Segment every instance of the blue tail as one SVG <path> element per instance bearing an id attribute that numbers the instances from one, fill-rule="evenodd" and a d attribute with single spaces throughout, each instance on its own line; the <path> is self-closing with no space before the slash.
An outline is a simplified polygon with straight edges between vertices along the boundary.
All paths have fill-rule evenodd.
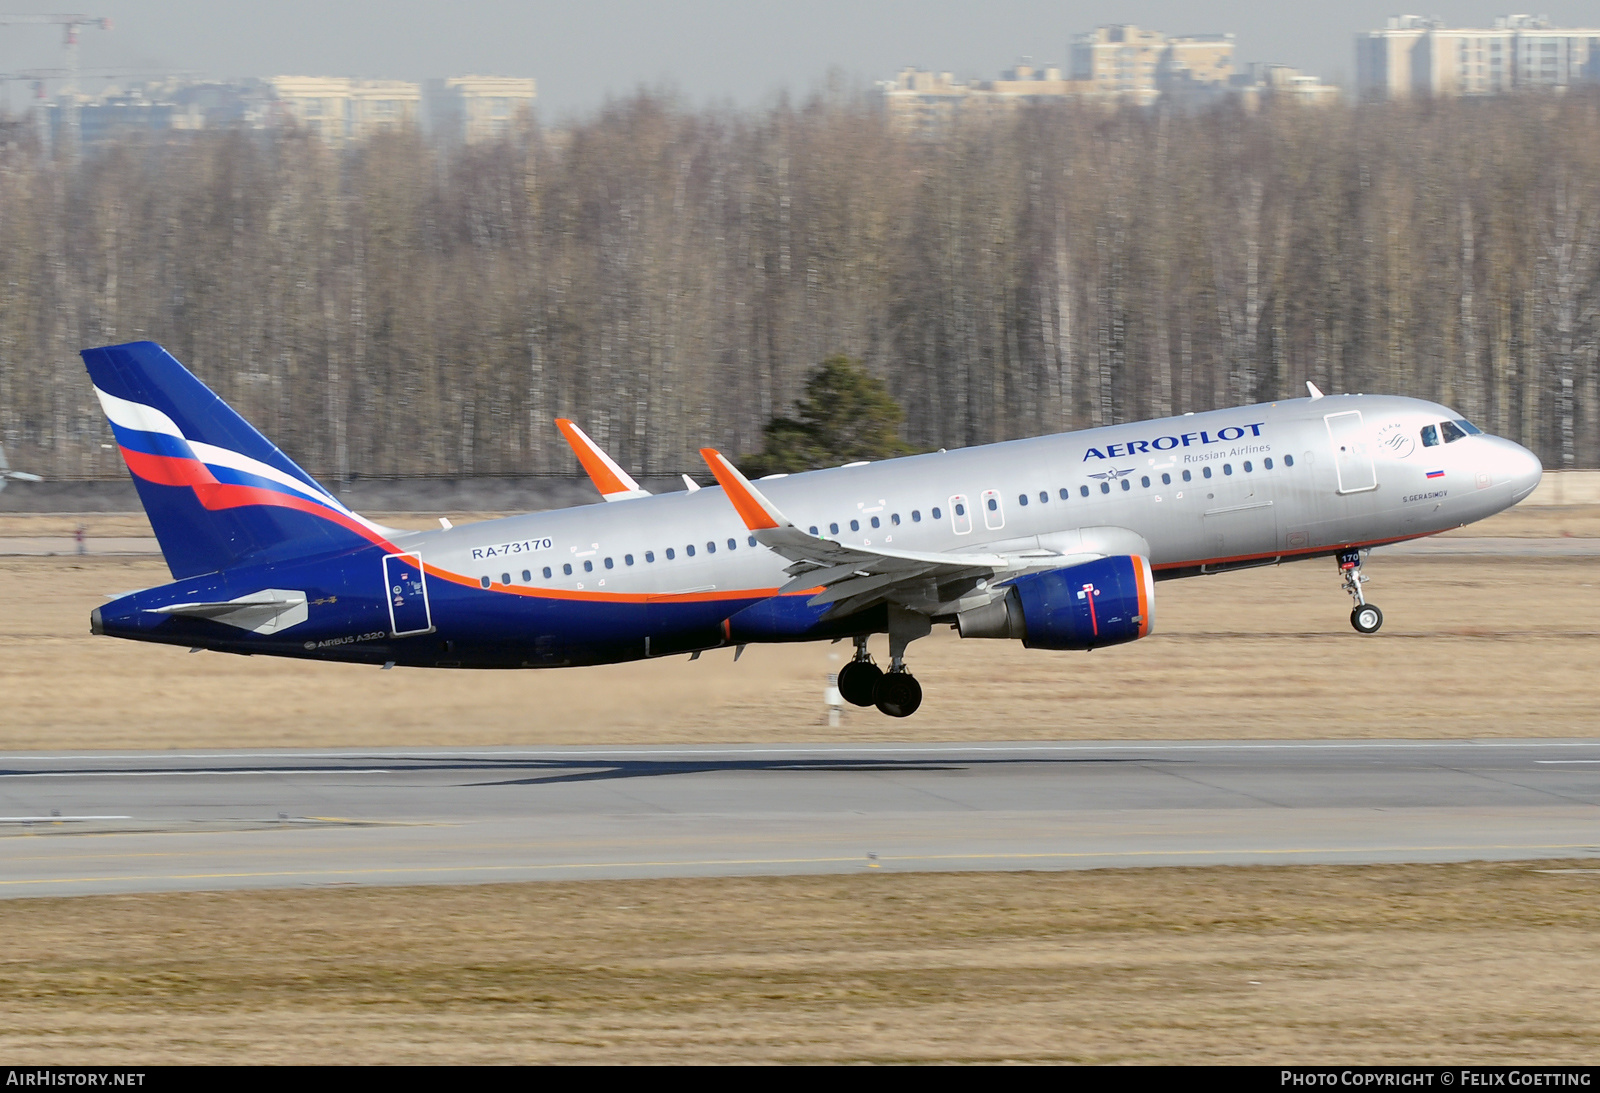
<path id="1" fill-rule="evenodd" d="M 177 579 L 221 570 L 246 562 L 263 562 L 352 548 L 383 541 L 382 530 L 355 515 L 153 341 L 83 350 L 82 356 L 172 574 Z"/>

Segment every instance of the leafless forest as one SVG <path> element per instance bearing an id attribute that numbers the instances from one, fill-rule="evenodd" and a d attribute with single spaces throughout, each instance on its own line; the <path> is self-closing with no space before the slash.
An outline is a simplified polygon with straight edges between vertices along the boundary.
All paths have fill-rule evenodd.
<path id="1" fill-rule="evenodd" d="M 132 137 L 70 160 L 16 139 L 0 154 L 0 431 L 16 465 L 62 477 L 122 474 L 76 352 L 86 345 L 157 339 L 315 474 L 482 475 L 573 470 L 550 419 L 571 415 L 636 472 L 689 470 L 702 443 L 750 453 L 824 357 L 846 352 L 885 380 L 907 411 L 906 440 L 924 450 L 1300 394 L 1307 378 L 1330 390 L 1429 395 L 1538 451 L 1548 466 L 1600 466 L 1600 93 L 1424 104 L 1194 113 L 1049 106 L 966 120 L 933 137 L 897 134 L 866 100 L 841 95 L 754 111 L 694 110 L 652 95 L 617 102 L 567 130 L 530 125 L 511 141 L 449 152 L 402 132 L 339 151 L 297 132 Z"/>

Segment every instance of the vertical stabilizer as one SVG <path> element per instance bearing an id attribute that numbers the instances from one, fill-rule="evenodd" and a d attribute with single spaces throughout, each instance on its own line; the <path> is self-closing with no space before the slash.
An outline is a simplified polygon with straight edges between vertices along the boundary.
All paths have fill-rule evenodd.
<path id="1" fill-rule="evenodd" d="M 383 540 L 380 528 L 356 516 L 156 343 L 139 342 L 86 350 L 81 354 L 170 569 L 176 579 L 222 570 L 246 561 L 267 561 L 352 548 Z"/>

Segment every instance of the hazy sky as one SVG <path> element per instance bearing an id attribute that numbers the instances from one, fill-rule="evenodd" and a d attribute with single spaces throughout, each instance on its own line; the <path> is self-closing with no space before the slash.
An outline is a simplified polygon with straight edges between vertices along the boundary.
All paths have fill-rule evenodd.
<path id="1" fill-rule="evenodd" d="M 279 74 L 368 76 L 410 79 L 469 73 L 536 77 L 547 121 L 584 113 L 641 85 L 673 87 L 693 105 L 708 102 L 761 103 L 783 88 L 803 95 L 835 68 L 863 83 L 890 76 L 907 64 L 966 76 L 993 76 L 1025 54 L 1039 63 L 1065 63 L 1070 36 L 1104 22 L 1131 22 L 1172 33 L 1234 32 L 1239 61 L 1279 61 L 1340 82 L 1353 76 L 1353 33 L 1381 25 L 1396 10 L 1390 3 L 1349 0 L 1307 5 L 1261 0 L 1090 2 L 1079 0 L 767 0 L 567 0 L 561 3 L 501 0 L 86 0 L 74 10 L 113 18 L 113 30 L 83 32 L 81 65 L 193 71 L 220 78 Z M 61 65 L 60 31 L 45 27 L 0 27 L 0 72 Z M 1489 4 L 1432 2 L 1426 10 L 1457 26 L 1485 25 L 1504 9 Z M 1559 26 L 1600 24 L 1600 1 L 1539 3 Z M 30 8 L 5 0 L 9 10 L 48 10 L 67 6 L 39 4 Z"/>

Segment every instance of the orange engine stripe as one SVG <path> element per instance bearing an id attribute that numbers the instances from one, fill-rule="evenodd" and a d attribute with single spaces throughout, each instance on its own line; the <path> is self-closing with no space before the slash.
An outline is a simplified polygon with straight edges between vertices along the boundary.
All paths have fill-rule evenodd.
<path id="1" fill-rule="evenodd" d="M 1148 560 L 1142 557 L 1136 558 L 1135 575 L 1139 611 L 1141 619 L 1139 637 L 1148 636 L 1152 622 L 1151 614 L 1150 591 L 1147 580 Z"/>

